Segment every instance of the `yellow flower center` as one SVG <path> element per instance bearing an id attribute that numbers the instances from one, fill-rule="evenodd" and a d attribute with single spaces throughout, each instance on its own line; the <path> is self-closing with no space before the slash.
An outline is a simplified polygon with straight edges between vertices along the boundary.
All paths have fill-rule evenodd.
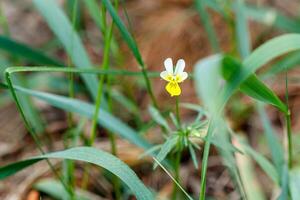
<path id="1" fill-rule="evenodd" d="M 178 83 L 180 79 L 181 78 L 177 75 L 178 76 L 173 76 L 169 75 L 167 78 L 169 82 L 168 83 L 165 88 L 170 95 L 173 96 L 179 96 L 181 93 L 181 88 L 180 88 Z"/>

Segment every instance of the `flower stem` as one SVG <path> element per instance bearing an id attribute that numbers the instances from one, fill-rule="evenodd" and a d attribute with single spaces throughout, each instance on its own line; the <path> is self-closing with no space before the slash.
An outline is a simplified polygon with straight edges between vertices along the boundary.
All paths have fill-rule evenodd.
<path id="1" fill-rule="evenodd" d="M 176 116 L 177 122 L 179 126 L 180 129 L 181 127 L 181 123 L 179 109 L 179 96 L 176 96 Z"/>

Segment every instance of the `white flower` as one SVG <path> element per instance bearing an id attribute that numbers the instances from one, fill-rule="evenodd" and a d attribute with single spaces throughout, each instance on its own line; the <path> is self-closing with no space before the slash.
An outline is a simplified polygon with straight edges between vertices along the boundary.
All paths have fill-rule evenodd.
<path id="1" fill-rule="evenodd" d="M 184 72 L 185 65 L 185 61 L 183 59 L 179 59 L 177 62 L 175 70 L 173 68 L 173 63 L 171 58 L 167 58 L 164 62 L 164 65 L 166 70 L 160 73 L 161 78 L 167 81 L 169 83 L 166 85 L 166 89 L 168 93 L 172 96 L 177 96 L 181 94 L 181 90 L 178 83 L 180 83 L 184 81 L 188 76 L 187 72 Z"/>

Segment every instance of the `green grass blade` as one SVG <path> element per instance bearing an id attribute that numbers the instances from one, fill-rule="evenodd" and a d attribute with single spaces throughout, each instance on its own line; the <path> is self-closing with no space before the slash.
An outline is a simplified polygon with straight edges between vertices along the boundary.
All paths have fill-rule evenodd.
<path id="1" fill-rule="evenodd" d="M 245 11 L 245 4 L 244 0 L 236 0 L 236 3 L 234 4 L 236 28 L 237 41 L 238 45 L 238 49 L 242 58 L 243 58 L 247 57 L 250 53 L 251 46 L 250 43 L 250 37 L 248 28 L 248 24 Z"/>
<path id="2" fill-rule="evenodd" d="M 4 36 L 0 36 L 0 47 L 1 49 L 6 51 L 12 55 L 18 56 L 23 58 L 36 64 L 45 65 L 62 66 L 63 64 L 62 62 L 50 57 L 46 55 L 41 51 L 32 48 L 24 44 L 15 41 L 9 38 Z"/>
<path id="3" fill-rule="evenodd" d="M 119 30 L 120 31 L 123 38 L 124 39 L 131 50 L 138 63 L 143 67 L 144 65 L 141 55 L 138 49 L 137 45 L 135 41 L 120 18 L 115 10 L 113 6 L 109 0 L 102 0 L 103 3 L 109 12 Z"/>
<path id="4" fill-rule="evenodd" d="M 46 194 L 55 199 L 62 199 L 62 200 L 70 198 L 69 194 L 67 192 L 63 186 L 62 187 L 61 183 L 53 179 L 44 179 L 39 181 L 33 185 L 33 188 L 41 192 Z M 76 189 L 76 195 L 75 200 L 87 200 L 92 199 L 88 197 L 90 197 L 90 193 L 85 192 L 87 191 L 81 191 L 83 190 Z"/>
<path id="5" fill-rule="evenodd" d="M 272 65 L 272 67 L 270 68 L 263 74 L 262 75 L 263 78 L 268 78 L 278 73 L 283 72 L 283 71 L 292 69 L 297 66 L 299 66 L 300 62 L 300 51 L 296 51 L 296 52 L 291 53 L 285 57 L 279 60 L 279 61 Z"/>
<path id="6" fill-rule="evenodd" d="M 177 136 L 171 137 L 173 136 L 169 137 L 166 141 L 162 146 L 159 152 L 156 157 L 156 158 L 158 162 L 162 162 L 167 156 L 171 151 L 177 143 L 178 139 L 178 137 Z M 154 170 L 157 166 L 157 161 L 154 165 Z"/>
<path id="7" fill-rule="evenodd" d="M 44 123 L 42 119 L 39 115 L 39 114 L 38 110 L 34 107 L 33 103 L 28 95 L 22 94 L 18 94 L 18 97 L 20 101 L 20 103 L 25 113 L 28 118 L 29 123 L 30 123 L 37 134 L 42 134 L 44 131 Z M 13 81 L 18 85 L 27 85 L 24 79 L 24 77 L 20 74 L 14 77 L 13 76 Z"/>
<path id="8" fill-rule="evenodd" d="M 246 195 L 246 199 L 253 200 L 262 200 L 266 199 L 264 193 L 262 192 L 262 188 L 258 180 L 257 179 L 257 175 L 255 172 L 255 167 L 251 159 L 248 155 L 244 154 L 236 154 L 237 165 L 241 176 L 242 182 L 243 180 Z M 236 146 L 242 150 L 244 150 L 243 146 L 239 143 L 237 143 Z M 246 142 L 246 138 L 240 138 L 243 139 L 243 142 Z"/>
<path id="9" fill-rule="evenodd" d="M 145 200 L 153 200 L 153 196 L 151 192 L 147 188 L 140 180 L 134 172 L 123 162 L 116 157 L 104 151 L 89 147 L 77 147 L 75 148 L 67 149 L 67 150 L 50 153 L 30 158 L 22 161 L 16 162 L 6 166 L 0 168 L 0 179 L 4 179 L 8 176 L 12 175 L 25 168 L 35 163 L 45 159 L 67 159 L 81 161 L 91 163 L 99 166 L 109 171 L 118 177 L 128 186 L 138 199 Z"/>
<path id="10" fill-rule="evenodd" d="M 273 162 L 277 170 L 277 174 L 281 174 L 284 163 L 284 157 L 283 148 L 280 144 L 273 129 L 270 121 L 264 108 L 262 104 L 258 104 L 257 108 L 265 131 L 264 131 L 267 141 L 269 148 L 271 152 Z"/>
<path id="11" fill-rule="evenodd" d="M 299 192 L 300 184 L 300 169 L 298 168 L 291 170 L 289 174 L 290 179 L 289 182 L 289 186 L 291 194 L 292 200 L 295 200 L 300 199 L 300 190 Z"/>
<path id="12" fill-rule="evenodd" d="M 244 11 L 247 18 L 269 26 L 273 26 L 280 29 L 290 32 L 293 32 L 300 33 L 299 21 L 296 20 L 286 16 L 274 9 L 273 8 L 259 7 L 248 4 L 245 4 Z M 206 0 L 206 4 L 211 8 L 216 11 L 222 14 L 223 9 L 218 0 Z"/>
<path id="13" fill-rule="evenodd" d="M 62 43 L 65 49 L 69 55 L 76 67 L 80 68 L 84 68 L 93 66 L 83 45 L 79 37 L 73 29 L 70 22 L 62 10 L 55 1 L 51 0 L 33 0 L 33 2 L 40 13 L 44 17 L 48 24 L 51 29 Z M 92 97 L 95 99 L 97 94 L 97 83 L 98 83 L 96 75 L 90 75 L 84 74 L 82 77 Z"/>
<path id="14" fill-rule="evenodd" d="M 245 142 L 241 142 L 240 140 L 240 142 L 242 146 L 244 151 L 253 158 L 264 171 L 271 179 L 272 180 L 278 185 L 279 185 L 279 176 L 277 172 L 275 167 L 263 156 L 259 153 L 257 152 L 253 149 L 247 144 Z"/>
<path id="15" fill-rule="evenodd" d="M 236 76 L 234 76 L 229 80 L 220 94 L 219 99 L 218 111 L 221 111 L 224 107 L 226 103 L 232 95 L 246 79 L 258 69 L 268 62 L 277 57 L 284 54 L 300 49 L 300 34 L 285 34 L 285 35 L 277 37 L 265 43 L 259 47 L 250 55 L 243 61 L 242 65 L 244 66 Z M 269 50 L 272 49 L 272 51 Z"/>
<path id="16" fill-rule="evenodd" d="M 104 32 L 104 26 L 101 19 L 100 6 L 98 5 L 96 0 L 89 0 L 87 1 L 83 1 L 85 4 L 91 16 L 95 23 L 99 28 L 101 32 Z M 111 43 L 111 50 L 114 57 L 118 57 L 118 45 L 114 37 L 113 36 Z"/>
<path id="17" fill-rule="evenodd" d="M 200 17 L 201 21 L 203 25 L 209 40 L 211 46 L 213 51 L 215 52 L 219 52 L 220 50 L 220 48 L 217 39 L 219 37 L 217 37 L 209 15 L 206 10 L 206 4 L 205 0 L 195 0 L 195 2 L 196 8 Z"/>
<path id="18" fill-rule="evenodd" d="M 171 129 L 168 124 L 167 122 L 161 114 L 155 107 L 151 106 L 150 107 L 149 105 L 148 110 L 152 118 L 155 122 L 163 127 L 170 132 L 171 130 Z M 162 161 L 160 160 L 159 160 L 160 162 Z"/>
<path id="19" fill-rule="evenodd" d="M 69 112 L 76 113 L 89 118 L 92 118 L 94 110 L 94 105 L 78 100 L 65 97 L 48 93 L 35 91 L 33 90 L 27 89 L 17 86 L 15 86 L 16 91 L 24 93 L 30 95 L 48 103 L 53 106 L 64 110 Z M 138 135 L 139 134 L 120 120 L 104 110 L 100 109 L 98 117 L 98 123 L 113 133 L 118 134 L 132 143 L 147 150 L 151 146 L 148 142 Z"/>
<path id="20" fill-rule="evenodd" d="M 262 82 L 258 79 L 256 75 L 252 74 L 240 85 L 240 90 L 247 95 L 253 98 L 267 103 L 272 105 L 276 107 L 283 112 L 287 112 L 287 107 L 277 96 L 277 95 Z M 243 69 L 240 63 L 234 59 L 228 56 L 223 57 L 222 66 L 222 72 L 223 76 L 226 80 L 230 80 Z"/>

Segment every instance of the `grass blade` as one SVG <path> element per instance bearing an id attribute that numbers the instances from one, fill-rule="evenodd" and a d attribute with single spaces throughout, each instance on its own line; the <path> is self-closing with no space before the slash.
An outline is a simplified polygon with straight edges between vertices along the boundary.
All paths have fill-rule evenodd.
<path id="1" fill-rule="evenodd" d="M 178 138 L 177 136 L 172 137 L 171 135 L 171 137 L 167 139 L 167 140 L 162 146 L 157 156 L 156 155 L 156 159 L 158 162 L 162 162 L 167 156 L 176 144 L 177 144 Z M 154 170 L 157 166 L 157 161 L 154 165 Z"/>
<path id="2" fill-rule="evenodd" d="M 243 58 L 247 57 L 250 53 L 250 49 L 251 49 L 249 32 L 248 27 L 247 19 L 245 15 L 245 4 L 244 0 L 236 0 L 236 2 L 234 5 L 235 14 L 236 30 L 237 39 L 238 47 L 241 57 Z"/>
<path id="3" fill-rule="evenodd" d="M 121 179 L 132 191 L 138 199 L 145 200 L 153 200 L 152 194 L 140 180 L 134 172 L 123 162 L 116 157 L 106 152 L 90 147 L 78 147 L 74 148 L 68 149 L 67 150 L 50 153 L 30 158 L 22 161 L 16 162 L 6 166 L 0 168 L 0 179 L 4 179 L 8 176 L 12 175 L 25 168 L 33 164 L 45 159 L 67 159 L 88 162 L 99 166 L 109 171 Z"/>
<path id="4" fill-rule="evenodd" d="M 41 51 L 32 48 L 24 44 L 15 41 L 9 38 L 4 36 L 0 36 L 0 48 L 8 52 L 12 55 L 14 55 L 19 56 L 36 64 L 46 65 L 61 66 L 64 64 L 62 62 L 50 57 L 46 55 Z"/>
<path id="5" fill-rule="evenodd" d="M 51 29 L 62 43 L 65 49 L 68 53 L 74 64 L 79 68 L 84 68 L 93 66 L 83 45 L 79 37 L 73 29 L 70 22 L 62 10 L 55 1 L 51 0 L 33 0 L 33 2 L 40 13 L 44 17 L 48 24 Z M 83 74 L 82 77 L 92 97 L 95 99 L 97 94 L 97 83 L 98 83 L 96 75 L 91 75 Z"/>
<path id="6" fill-rule="evenodd" d="M 287 107 L 277 96 L 277 95 L 262 82 L 258 79 L 256 75 L 252 74 L 240 85 L 240 90 L 247 95 L 253 98 L 267 103 L 272 105 L 276 107 L 283 112 L 287 112 Z M 228 56 L 223 57 L 222 66 L 222 73 L 224 78 L 228 81 L 230 81 L 237 74 L 242 70 L 242 67 L 240 63 L 234 59 Z"/>
<path id="7" fill-rule="evenodd" d="M 195 0 L 195 2 L 196 8 L 200 17 L 201 21 L 203 25 L 209 40 L 211 46 L 214 52 L 219 52 L 220 50 L 220 48 L 217 39 L 219 37 L 217 37 L 213 26 L 211 22 L 210 17 L 206 10 L 206 4 L 205 0 Z"/>
<path id="8" fill-rule="evenodd" d="M 35 91 L 33 90 L 27 89 L 17 86 L 13 87 L 19 92 L 26 93 L 24 94 L 30 95 L 46 102 L 53 106 L 64 110 L 69 112 L 76 113 L 89 118 L 92 118 L 94 110 L 94 105 L 78 100 L 65 97 L 48 93 Z M 111 132 L 119 135 L 134 144 L 145 149 L 149 148 L 151 145 L 147 141 L 140 137 L 138 133 L 124 123 L 120 120 L 104 110 L 100 109 L 98 117 L 98 123 Z"/>

